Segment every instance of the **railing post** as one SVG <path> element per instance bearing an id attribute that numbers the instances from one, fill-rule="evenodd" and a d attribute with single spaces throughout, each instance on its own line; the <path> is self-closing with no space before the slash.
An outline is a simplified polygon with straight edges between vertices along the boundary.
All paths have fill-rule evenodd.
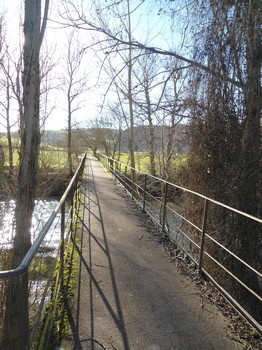
<path id="1" fill-rule="evenodd" d="M 165 183 L 164 190 L 164 196 L 162 202 L 163 208 L 162 225 L 162 232 L 166 231 L 165 230 L 166 216 L 166 206 L 167 202 L 168 188 L 168 183 Z"/>
<path id="2" fill-rule="evenodd" d="M 113 163 L 112 159 L 108 158 L 109 166 L 109 170 L 112 175 L 114 174 L 113 169 Z"/>
<path id="3" fill-rule="evenodd" d="M 118 177 L 120 182 L 122 182 L 122 170 L 121 163 L 118 163 Z"/>
<path id="4" fill-rule="evenodd" d="M 133 168 L 131 168 L 131 176 L 132 182 L 131 193 L 132 191 L 131 196 L 133 200 L 134 197 L 134 190 L 135 186 L 134 182 L 135 178 L 135 169 Z"/>
<path id="5" fill-rule="evenodd" d="M 208 200 L 209 199 L 205 198 L 203 215 L 202 224 L 201 240 L 200 244 L 199 261 L 198 273 L 201 274 L 203 265 L 204 246 L 205 240 L 205 235 L 207 219 L 208 204 Z"/>
<path id="6" fill-rule="evenodd" d="M 145 174 L 144 182 L 143 197 L 143 212 L 145 212 L 146 199 L 146 195 L 147 181 L 147 174 Z"/>
<path id="7" fill-rule="evenodd" d="M 77 207 L 76 207 L 78 203 L 77 200 L 79 200 L 75 197 L 77 197 L 77 188 L 78 184 L 77 177 L 75 181 L 75 182 L 72 187 L 72 192 L 71 209 L 72 207 L 71 211 L 70 226 L 70 232 L 74 231 L 73 230 L 73 224 L 75 212 L 77 209 Z"/>
<path id="8" fill-rule="evenodd" d="M 113 160 L 113 167 L 115 182 L 117 178 L 116 178 L 117 164 L 115 160 Z"/>
<path id="9" fill-rule="evenodd" d="M 61 285 L 63 288 L 64 280 L 64 244 L 65 226 L 65 203 L 63 203 L 61 209 L 61 236 L 60 253 L 60 265 L 61 281 Z"/>

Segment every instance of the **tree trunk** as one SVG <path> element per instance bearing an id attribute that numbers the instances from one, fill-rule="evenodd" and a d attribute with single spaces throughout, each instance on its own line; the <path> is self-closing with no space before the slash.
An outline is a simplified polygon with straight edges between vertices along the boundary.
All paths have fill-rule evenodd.
<path id="1" fill-rule="evenodd" d="M 39 66 L 39 54 L 47 17 L 48 1 L 46 1 L 45 14 L 43 21 L 42 30 L 40 30 L 41 18 L 41 0 L 25 0 L 24 35 L 24 53 L 23 57 L 24 61 L 23 82 L 23 105 L 24 109 L 23 118 L 21 146 L 21 155 L 19 168 L 17 201 L 16 206 L 16 231 L 12 259 L 12 268 L 16 268 L 20 264 L 31 244 L 31 240 L 30 231 L 35 199 L 36 183 L 36 177 L 38 165 L 38 159 L 40 139 L 39 120 L 39 103 L 40 89 Z M 5 318 L 4 333 L 2 348 L 4 350 L 24 350 L 29 349 L 29 324 L 28 301 L 28 272 L 26 271 L 23 275 L 10 279 L 8 287 Z"/>
<path id="2" fill-rule="evenodd" d="M 169 180 L 170 178 L 170 172 L 172 163 L 173 147 L 175 131 L 175 125 L 176 127 L 175 120 L 175 107 L 174 107 L 172 112 L 171 119 L 171 125 L 168 130 L 168 138 L 166 156 L 166 160 L 164 172 L 164 178 L 165 180 Z"/>
<path id="3" fill-rule="evenodd" d="M 68 99 L 68 132 L 67 143 L 68 161 L 68 166 L 69 176 L 72 177 L 73 175 L 72 155 L 72 125 L 71 118 L 72 120 L 71 104 L 70 89 L 67 97 Z"/>
<path id="4" fill-rule="evenodd" d="M 261 1 L 252 1 L 249 6 L 247 15 L 248 19 L 248 24 L 246 36 L 246 71 L 247 79 L 244 92 L 245 96 L 246 114 L 241 141 L 242 145 L 242 160 L 240 176 L 240 187 L 239 191 L 240 195 L 240 209 L 245 211 L 255 216 L 259 216 L 258 198 L 259 190 L 259 178 L 261 175 L 260 167 L 261 147 L 261 98 L 261 76 L 262 54 L 262 49 L 260 31 L 261 7 Z"/>
<path id="5" fill-rule="evenodd" d="M 9 177 L 12 178 L 13 172 L 13 151 L 11 134 L 10 117 L 10 98 L 11 100 L 10 91 L 10 84 L 9 75 L 10 71 L 9 62 L 8 64 L 7 71 L 6 88 L 6 97 L 7 101 L 6 110 L 6 122 L 7 136 L 8 148 L 9 168 Z"/>
<path id="6" fill-rule="evenodd" d="M 153 121 L 152 119 L 151 104 L 150 98 L 149 91 L 148 81 L 146 81 L 145 92 L 147 107 L 147 117 L 149 125 L 149 146 L 150 166 L 150 174 L 154 176 L 156 176 L 156 172 L 155 155 L 155 137 Z"/>
<path id="7" fill-rule="evenodd" d="M 127 0 L 128 14 L 128 32 L 129 46 L 128 51 L 129 55 L 128 60 L 128 96 L 129 106 L 130 126 L 129 147 L 130 158 L 131 162 L 131 167 L 135 169 L 135 155 L 134 151 L 135 147 L 134 142 L 134 113 L 133 108 L 132 87 L 132 48 L 131 41 L 132 43 L 131 28 L 131 21 L 130 4 L 129 0 Z"/>
<path id="8" fill-rule="evenodd" d="M 262 51 L 260 31 L 260 25 L 261 5 L 260 1 L 254 1 L 248 5 L 247 13 L 248 21 L 246 36 L 246 74 L 247 78 L 244 92 L 245 96 L 246 117 L 243 126 L 243 130 L 241 139 L 242 151 L 239 176 L 239 209 L 255 216 L 261 217 L 262 213 L 261 202 L 261 178 L 262 174 L 261 163 L 261 157 L 262 153 L 261 146 L 261 102 L 262 98 L 261 93 L 261 79 Z M 259 268 L 261 260 L 261 250 L 257 249 L 258 239 L 262 239 L 258 235 L 260 231 L 258 225 L 254 223 L 248 230 L 249 234 L 246 234 L 246 227 L 247 223 L 240 222 L 239 224 L 241 235 L 241 245 L 240 250 L 251 264 Z"/>

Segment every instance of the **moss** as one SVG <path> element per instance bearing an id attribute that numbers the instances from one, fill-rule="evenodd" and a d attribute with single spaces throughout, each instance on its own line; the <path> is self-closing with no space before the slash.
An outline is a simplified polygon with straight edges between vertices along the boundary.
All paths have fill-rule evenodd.
<path id="1" fill-rule="evenodd" d="M 65 335 L 69 326 L 68 314 L 77 283 L 76 280 L 78 273 L 77 265 L 76 263 L 77 257 L 75 253 L 75 242 L 71 239 L 65 243 L 63 278 L 61 279 L 59 275 L 61 262 L 60 259 L 57 260 L 52 283 L 50 301 L 47 305 L 42 327 L 39 333 L 40 333 L 37 349 L 39 350 L 48 348 L 49 349 L 56 349 Z M 72 231 L 74 232 L 77 227 L 77 219 L 78 215 L 74 214 L 73 220 Z M 75 199 L 75 211 L 77 213 L 78 209 L 77 199 Z"/>

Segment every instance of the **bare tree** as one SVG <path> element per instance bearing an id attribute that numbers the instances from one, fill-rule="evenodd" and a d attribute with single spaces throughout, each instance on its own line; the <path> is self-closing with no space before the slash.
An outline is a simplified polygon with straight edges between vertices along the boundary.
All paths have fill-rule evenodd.
<path id="1" fill-rule="evenodd" d="M 136 93 L 134 97 L 134 103 L 137 108 L 139 117 L 144 125 L 148 125 L 148 128 L 145 128 L 145 135 L 149 150 L 150 164 L 150 172 L 154 177 L 156 174 L 156 165 L 155 161 L 156 143 L 155 126 L 156 120 L 154 120 L 154 115 L 155 109 L 153 105 L 151 94 L 152 90 L 159 84 L 154 81 L 154 79 L 157 75 L 159 67 L 156 61 L 156 57 L 153 55 L 147 54 L 139 57 L 137 61 L 138 67 L 132 71 L 135 78 L 138 83 L 136 86 Z"/>
<path id="2" fill-rule="evenodd" d="M 122 66 L 121 73 L 126 74 L 125 79 L 127 83 L 124 88 L 119 88 L 120 83 L 115 80 L 121 76 L 117 73 L 116 77 L 112 77 L 112 82 L 118 85 L 118 94 L 123 94 L 124 98 L 127 102 L 128 110 L 129 143 L 129 150 L 131 163 L 131 167 L 135 167 L 135 139 L 134 135 L 135 121 L 135 117 L 133 97 L 133 84 L 132 80 L 134 60 L 133 54 L 133 37 L 132 18 L 134 14 L 144 1 L 135 4 L 129 0 L 124 0 L 115 3 L 106 5 L 96 2 L 94 6 L 95 10 L 95 15 L 99 23 L 105 28 L 110 28 L 111 20 L 108 13 L 114 18 L 121 28 L 121 36 L 127 44 L 125 49 L 123 51 L 116 43 L 115 38 L 108 36 L 105 40 L 100 38 L 97 43 L 98 44 L 102 43 L 104 47 L 101 50 L 105 51 L 107 60 L 110 55 L 116 55 L 118 60 L 122 60 L 123 68 Z M 71 1 L 67 1 L 65 5 L 65 12 L 68 18 L 72 20 L 71 13 L 71 9 L 77 17 L 84 16 L 83 12 L 80 16 L 81 8 L 76 7 Z M 74 23 L 75 27 L 79 28 L 78 24 Z M 86 25 L 88 23 L 84 21 Z"/>
<path id="3" fill-rule="evenodd" d="M 108 157 L 119 158 L 120 152 L 121 142 L 123 127 L 123 119 L 121 115 L 117 112 L 118 106 L 115 104 L 103 111 L 103 114 L 93 119 L 88 122 L 88 128 L 85 132 L 86 136 L 85 138 L 87 143 L 94 153 L 99 149 L 103 149 Z"/>
<path id="4" fill-rule="evenodd" d="M 58 60 L 54 61 L 53 57 L 55 56 L 55 52 L 57 49 L 57 47 L 49 47 L 49 43 L 45 40 L 42 50 L 40 58 L 40 121 L 41 137 L 45 133 L 46 125 L 51 114 L 55 110 L 55 105 L 53 101 L 51 102 L 50 96 L 55 90 L 59 89 L 59 84 L 55 78 L 55 74 L 54 73 L 55 69 L 58 65 Z M 56 82 L 54 85 L 54 80 Z"/>
<path id="5" fill-rule="evenodd" d="M 40 79 L 39 74 L 39 54 L 46 26 L 49 1 L 46 0 L 44 16 L 41 26 L 41 0 L 25 0 L 24 35 L 25 36 L 23 61 L 24 65 L 23 78 L 23 125 L 22 130 L 21 159 L 19 169 L 17 202 L 16 207 L 16 232 L 14 242 L 12 264 L 13 268 L 17 267 L 20 263 L 31 245 L 30 229 L 35 200 L 36 182 L 36 176 L 38 164 L 39 145 L 40 141 L 39 116 Z M 8 286 L 5 319 L 4 334 L 2 348 L 3 350 L 19 349 L 24 350 L 29 348 L 28 280 L 28 271 L 21 276 L 12 278 Z"/>
<path id="6" fill-rule="evenodd" d="M 161 175 L 163 178 L 171 180 L 171 174 L 174 167 L 174 162 L 175 154 L 174 150 L 175 136 L 178 124 L 185 122 L 187 118 L 187 113 L 185 105 L 185 101 L 184 90 L 187 83 L 187 76 L 185 72 L 184 74 L 184 69 L 180 69 L 179 62 L 174 61 L 170 63 L 169 68 L 168 84 L 166 84 L 165 90 L 163 94 L 163 99 L 161 109 L 165 116 L 163 121 L 164 127 L 167 133 L 165 136 L 164 146 L 162 156 L 163 161 Z"/>
<path id="7" fill-rule="evenodd" d="M 12 177 L 13 173 L 13 150 L 11 134 L 12 123 L 10 115 L 11 94 L 10 79 L 9 81 L 10 71 L 10 67 L 9 62 L 6 68 L 5 66 L 5 72 L 6 74 L 5 79 L 0 82 L 0 84 L 5 95 L 4 100 L 1 101 L 0 104 L 1 109 L 0 116 L 2 119 L 2 121 L 0 121 L 0 125 L 2 125 L 6 130 L 7 139 L 8 145 L 8 149 L 9 171 L 9 176 Z"/>
<path id="8" fill-rule="evenodd" d="M 9 44 L 7 43 L 6 34 L 2 41 L 2 57 L 0 65 L 3 76 L 0 82 L 1 86 L 2 98 L 0 103 L 1 109 L 0 115 L 2 120 L 0 123 L 6 130 L 6 134 L 8 145 L 9 174 L 9 179 L 12 179 L 13 175 L 13 170 L 14 166 L 13 161 L 13 144 L 11 134 L 13 127 L 20 125 L 20 117 L 22 114 L 22 100 L 20 88 L 21 66 L 21 52 L 19 52 L 17 56 L 17 50 L 10 52 Z M 18 116 L 15 115 L 15 102 L 17 103 L 16 107 L 18 111 Z M 2 31 L 4 28 L 2 25 Z"/>
<path id="9" fill-rule="evenodd" d="M 77 37 L 77 33 L 74 31 L 72 31 L 67 38 L 67 51 L 66 70 L 67 74 L 63 76 L 62 83 L 63 84 L 62 89 L 66 92 L 67 106 L 67 117 L 68 135 L 67 139 L 68 161 L 68 168 L 70 176 L 73 174 L 72 149 L 72 120 L 73 114 L 83 106 L 83 101 L 79 99 L 81 95 L 86 91 L 87 75 L 83 70 L 83 67 L 81 67 L 81 63 L 83 59 L 85 50 L 81 47 Z M 82 71 L 79 69 L 82 68 Z"/>
<path id="10" fill-rule="evenodd" d="M 131 167 L 135 169 L 135 156 L 134 135 L 134 110 L 133 106 L 132 85 L 132 72 L 133 68 L 132 53 L 132 45 L 131 47 L 132 39 L 132 34 L 131 15 L 131 11 L 130 2 L 131 1 L 127 0 L 127 25 L 128 43 L 129 41 L 128 48 L 128 59 L 127 63 L 128 69 L 128 93 L 129 111 L 130 127 L 129 148 L 130 157 L 131 163 Z"/>

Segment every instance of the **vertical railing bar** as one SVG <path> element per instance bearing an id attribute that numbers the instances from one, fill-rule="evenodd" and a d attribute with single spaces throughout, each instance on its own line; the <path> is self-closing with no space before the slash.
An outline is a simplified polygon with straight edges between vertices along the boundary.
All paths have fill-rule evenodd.
<path id="1" fill-rule="evenodd" d="M 135 174 L 134 178 L 135 192 L 136 193 L 138 194 L 139 193 L 138 182 L 138 175 L 139 171 L 138 169 L 138 173 L 136 169 L 134 169 L 134 176 Z"/>
<path id="2" fill-rule="evenodd" d="M 109 161 L 109 170 L 110 174 L 114 175 L 113 166 L 114 162 L 113 164 L 113 159 L 110 158 Z"/>
<path id="3" fill-rule="evenodd" d="M 74 231 L 73 230 L 73 225 L 75 210 L 76 209 L 75 206 L 76 200 L 75 196 L 77 192 L 78 179 L 76 178 L 74 183 L 72 187 L 71 205 L 71 209 L 70 226 L 70 232 Z"/>
<path id="4" fill-rule="evenodd" d="M 143 198 L 143 212 L 145 212 L 146 198 L 147 181 L 147 174 L 145 174 L 144 183 Z"/>
<path id="5" fill-rule="evenodd" d="M 118 176 L 117 174 L 118 177 L 118 180 L 121 184 L 122 182 L 122 178 L 121 167 L 121 163 L 118 162 L 117 165 L 118 163 L 117 168 L 118 174 L 117 172 Z"/>
<path id="6" fill-rule="evenodd" d="M 200 245 L 199 260 L 198 272 L 200 275 L 202 270 L 203 264 L 204 246 L 205 240 L 205 235 L 207 219 L 208 206 L 208 202 L 207 198 L 205 198 L 204 205 L 203 215 L 202 224 L 201 241 Z"/>
<path id="7" fill-rule="evenodd" d="M 168 183 L 165 183 L 164 190 L 164 196 L 162 204 L 163 202 L 163 208 L 162 225 L 162 232 L 166 231 L 165 230 L 166 216 L 166 207 L 167 201 L 168 187 Z"/>
<path id="8" fill-rule="evenodd" d="M 132 193 L 131 194 L 132 200 L 134 197 L 134 182 L 135 176 L 134 171 L 135 171 L 133 167 L 131 170 L 132 185 L 131 190 Z"/>
<path id="9" fill-rule="evenodd" d="M 114 173 L 115 183 L 117 179 L 116 173 L 117 171 L 117 164 L 115 160 L 114 161 L 113 165 L 114 164 L 113 168 L 114 172 Z"/>
<path id="10" fill-rule="evenodd" d="M 60 261 L 61 279 L 61 284 L 63 287 L 63 280 L 64 262 L 64 250 L 65 246 L 64 242 L 65 228 L 65 201 L 62 205 L 61 210 L 61 237 L 60 254 Z"/>
<path id="11" fill-rule="evenodd" d="M 122 182 L 122 165 L 123 164 L 119 163 L 119 177 L 121 180 Z"/>

